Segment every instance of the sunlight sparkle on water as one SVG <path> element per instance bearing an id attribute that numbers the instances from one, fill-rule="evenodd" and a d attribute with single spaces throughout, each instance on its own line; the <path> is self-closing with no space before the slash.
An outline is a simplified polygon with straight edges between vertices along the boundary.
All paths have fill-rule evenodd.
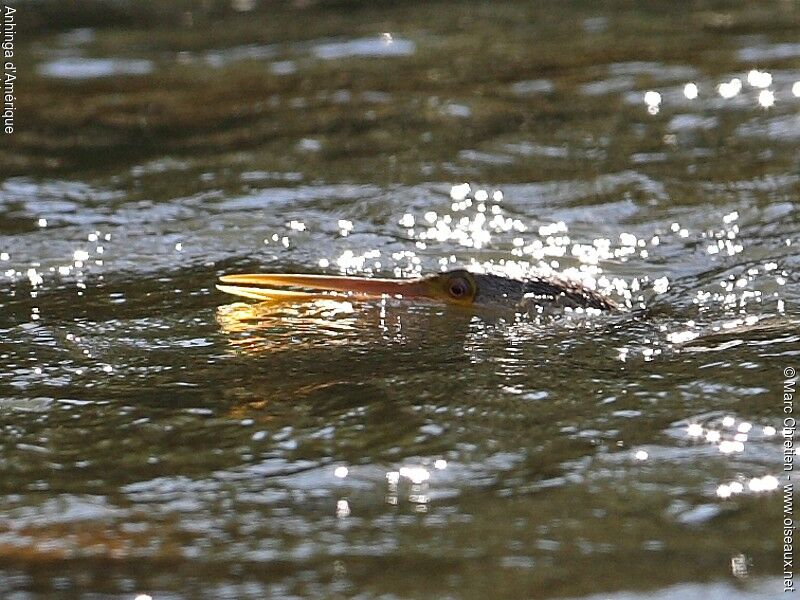
<path id="1" fill-rule="evenodd" d="M 647 106 L 648 114 L 654 115 L 658 113 L 662 99 L 661 93 L 651 90 L 645 93 L 644 97 L 644 101 Z"/>
<path id="2" fill-rule="evenodd" d="M 459 185 L 455 185 L 451 187 L 450 196 L 453 200 L 460 201 L 464 200 L 469 194 L 471 190 L 471 186 L 467 183 L 464 183 Z"/>
<path id="3" fill-rule="evenodd" d="M 739 453 L 744 452 L 744 443 L 740 441 L 732 440 L 724 440 L 720 442 L 718 447 L 720 452 L 724 454 Z"/>
<path id="4" fill-rule="evenodd" d="M 653 281 L 653 290 L 658 294 L 663 294 L 667 292 L 669 288 L 669 282 L 668 277 L 664 276 Z"/>
<path id="5" fill-rule="evenodd" d="M 412 483 L 419 484 L 430 479 L 430 472 L 423 467 L 401 467 L 399 471 L 399 476 L 409 479 Z"/>
<path id="6" fill-rule="evenodd" d="M 688 426 L 687 431 L 687 435 L 693 437 L 697 437 L 703 435 L 703 429 L 701 425 L 692 423 Z"/>
<path id="7" fill-rule="evenodd" d="M 415 217 L 411 214 L 407 213 L 399 220 L 399 224 L 403 227 L 409 228 L 413 228 L 415 224 Z"/>
<path id="8" fill-rule="evenodd" d="M 724 499 L 729 498 L 732 494 L 732 492 L 729 485 L 722 484 L 717 487 L 716 492 L 717 496 Z"/>
<path id="9" fill-rule="evenodd" d="M 337 265 L 341 271 L 346 273 L 359 272 L 365 272 L 369 273 L 373 271 L 372 265 L 367 265 L 368 261 L 379 258 L 381 254 L 379 250 L 371 250 L 357 256 L 352 250 L 345 250 L 336 260 Z"/>
<path id="10" fill-rule="evenodd" d="M 732 78 L 729 82 L 723 83 L 718 86 L 718 92 L 720 96 L 726 99 L 732 98 L 739 94 L 742 88 L 742 81 L 738 78 Z"/>
<path id="11" fill-rule="evenodd" d="M 773 476 L 769 475 L 761 478 L 753 478 L 748 482 L 748 486 L 751 491 L 758 492 L 775 490 L 778 486 L 778 480 Z"/>
<path id="12" fill-rule="evenodd" d="M 352 221 L 341 219 L 338 222 L 338 226 L 340 230 L 340 234 L 344 237 L 348 235 L 349 233 L 353 231 L 354 227 Z"/>
<path id="13" fill-rule="evenodd" d="M 31 268 L 27 270 L 26 274 L 32 286 L 36 287 L 42 284 L 44 280 L 40 274 L 39 274 L 35 268 Z"/>
<path id="14" fill-rule="evenodd" d="M 716 490 L 716 494 L 719 498 L 726 499 L 734 495 L 741 494 L 748 490 L 755 493 L 774 491 L 778 488 L 779 482 L 777 478 L 771 475 L 767 475 L 762 477 L 755 477 L 748 480 L 746 485 L 739 481 L 733 481 L 719 485 Z"/>
<path id="15" fill-rule="evenodd" d="M 694 83 L 687 83 L 684 87 L 683 91 L 684 95 L 687 99 L 693 99 L 697 98 L 698 94 L 698 86 Z"/>
<path id="16" fill-rule="evenodd" d="M 455 242 L 464 247 L 479 249 L 484 247 L 493 241 L 493 234 L 515 231 L 522 232 L 526 230 L 524 224 L 518 219 L 504 217 L 498 205 L 491 206 L 492 218 L 487 217 L 487 207 L 485 203 L 490 196 L 487 190 L 477 190 L 474 195 L 475 203 L 463 194 L 469 192 L 468 185 L 452 187 L 451 198 L 458 200 L 451 205 L 452 212 L 460 212 L 474 206 L 475 213 L 471 216 L 467 215 L 440 214 L 432 210 L 427 211 L 422 215 L 422 224 L 412 214 L 405 214 L 398 223 L 404 227 L 408 227 L 408 234 L 417 239 L 416 247 L 423 250 L 428 248 L 428 244 L 434 242 Z M 425 226 L 421 231 L 412 227 L 416 224 Z M 496 192 L 492 197 L 497 197 Z"/>
<path id="17" fill-rule="evenodd" d="M 688 424 L 686 431 L 687 436 L 697 439 L 702 437 L 707 442 L 716 445 L 718 450 L 724 454 L 743 453 L 745 449 L 745 444 L 748 440 L 748 433 L 752 428 L 752 424 L 744 422 L 739 425 L 736 433 L 733 434 L 733 439 L 725 439 L 722 431 L 709 428 L 707 429 L 697 423 Z M 732 417 L 726 417 L 723 421 L 723 427 L 730 428 L 736 423 Z"/>
<path id="18" fill-rule="evenodd" d="M 685 343 L 692 340 L 696 338 L 700 335 L 698 332 L 688 331 L 672 332 L 667 335 L 667 340 L 674 344 L 680 344 Z"/>
<path id="19" fill-rule="evenodd" d="M 771 73 L 759 71 L 759 70 L 754 69 L 749 71 L 747 77 L 747 82 L 752 86 L 758 88 L 768 88 L 772 83 L 772 77 Z"/>
<path id="20" fill-rule="evenodd" d="M 737 238 L 739 234 L 739 211 L 733 210 L 722 216 L 722 227 L 717 230 L 709 229 L 695 236 L 678 222 L 672 222 L 667 229 L 641 233 L 620 231 L 618 244 L 607 238 L 582 241 L 573 239 L 565 222 L 537 223 L 532 233 L 530 224 L 505 214 L 504 207 L 495 203 L 504 199 L 502 192 L 473 188 L 467 183 L 450 186 L 450 212 L 436 205 L 416 214 L 409 212 L 399 214 L 396 222 L 404 235 L 413 240 L 414 248 L 396 251 L 382 257 L 380 250 L 344 250 L 336 259 L 320 258 L 319 265 L 324 268 L 334 265 L 345 274 L 377 274 L 388 269 L 396 277 L 418 277 L 430 270 L 432 260 L 440 271 L 445 271 L 461 264 L 473 271 L 523 279 L 533 275 L 556 276 L 579 282 L 587 287 L 622 299 L 623 305 L 645 307 L 648 288 L 658 295 L 670 291 L 670 281 L 665 277 L 652 278 L 646 275 L 628 281 L 620 277 L 605 277 L 601 265 L 603 261 L 625 262 L 629 260 L 648 260 L 655 249 L 677 239 L 708 239 L 710 243 L 704 246 L 710 255 L 724 253 L 732 256 L 745 250 Z M 724 292 L 698 290 L 691 301 L 703 312 L 712 303 L 727 309 L 743 308 L 749 303 L 761 303 L 761 291 L 749 288 L 761 269 L 752 266 L 748 271 L 719 282 Z M 687 343 L 704 332 L 693 328 L 667 333 L 667 342 L 674 344 Z M 505 253 L 513 258 L 485 258 L 470 251 L 485 249 Z M 728 327 L 753 324 L 751 315 L 729 322 Z M 641 352 L 649 361 L 662 352 L 661 348 L 653 347 Z M 349 233 L 353 225 L 351 221 L 339 220 L 342 235 Z M 453 243 L 470 250 L 462 255 L 453 252 Z M 720 324 L 712 327 L 715 332 L 724 326 Z M 787 278 L 781 273 L 781 282 Z"/>
<path id="21" fill-rule="evenodd" d="M 775 100 L 774 92 L 770 90 L 763 90 L 759 93 L 758 100 L 759 105 L 765 108 L 769 108 L 774 106 Z"/>
<path id="22" fill-rule="evenodd" d="M 339 518 L 345 518 L 350 516 L 351 512 L 349 504 L 347 500 L 338 500 L 336 507 L 336 516 Z"/>

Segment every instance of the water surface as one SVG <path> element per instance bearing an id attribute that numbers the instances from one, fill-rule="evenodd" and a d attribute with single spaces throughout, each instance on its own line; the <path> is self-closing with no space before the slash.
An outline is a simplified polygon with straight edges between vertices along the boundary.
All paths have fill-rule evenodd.
<path id="1" fill-rule="evenodd" d="M 599 7 L 592 3 L 451 3 L 258 6 L 240 2 L 184 11 L 141 2 L 127 11 L 99 14 L 89 5 L 59 15 L 46 3 L 23 14 L 17 132 L 0 149 L 0 585 L 8 598 L 82 597 L 223 598 L 307 597 L 774 598 L 781 590 L 782 389 L 785 368 L 797 366 L 800 345 L 798 259 L 800 12 L 794 3 L 716 3 L 713 9 L 681 11 L 660 3 Z M 407 277 L 462 266 L 514 276 L 554 272 L 595 286 L 627 307 L 621 314 L 531 318 L 388 301 L 253 306 L 215 291 L 216 277 L 236 271 L 279 270 Z"/>

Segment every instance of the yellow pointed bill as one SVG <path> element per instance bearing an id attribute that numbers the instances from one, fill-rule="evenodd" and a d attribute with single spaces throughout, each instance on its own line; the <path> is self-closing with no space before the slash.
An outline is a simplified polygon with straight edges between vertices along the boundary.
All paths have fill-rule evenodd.
<path id="1" fill-rule="evenodd" d="M 221 284 L 216 287 L 226 293 L 262 301 L 308 301 L 321 298 L 342 297 L 354 297 L 366 299 L 373 299 L 387 296 L 409 298 L 434 298 L 429 282 L 419 279 L 400 280 L 392 279 L 300 274 L 268 274 L 243 274 L 225 275 L 220 278 Z"/>

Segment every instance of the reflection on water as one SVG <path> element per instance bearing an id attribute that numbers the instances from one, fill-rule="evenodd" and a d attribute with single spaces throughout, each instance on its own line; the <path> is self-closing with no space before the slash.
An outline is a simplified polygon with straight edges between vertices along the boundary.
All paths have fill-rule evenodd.
<path id="1" fill-rule="evenodd" d="M 253 304 L 236 303 L 222 306 L 217 309 L 217 320 L 223 332 L 229 335 L 229 341 L 232 347 L 248 353 L 274 352 L 287 349 L 290 344 L 297 344 L 305 335 L 316 339 L 320 336 L 326 336 L 323 344 L 332 346 L 348 341 L 340 335 L 345 332 L 354 331 L 354 309 L 350 302 L 325 299 L 317 299 L 294 306 L 288 306 L 284 303 L 275 304 L 270 302 Z"/>
<path id="2" fill-rule="evenodd" d="M 153 72 L 153 65 L 150 60 L 103 59 L 73 58 L 64 58 L 51 61 L 40 66 L 38 70 L 40 75 L 48 77 L 71 79 L 87 79 L 105 77 L 133 75 L 145 75 Z"/>
<path id="3" fill-rule="evenodd" d="M 319 58 L 326 60 L 331 60 L 357 56 L 371 56 L 375 57 L 390 56 L 406 56 L 414 53 L 415 45 L 412 41 L 403 39 L 396 39 L 387 33 L 379 38 L 368 38 L 351 40 L 340 42 L 319 43 L 313 47 L 313 53 Z"/>
<path id="4" fill-rule="evenodd" d="M 620 13 L 593 4 L 473 3 L 332 6 L 327 3 L 264 4 L 240 0 L 193 7 L 140 3 L 98 18 L 91 7 L 28 6 L 18 49 L 28 76 L 20 80 L 19 131 L 0 150 L 0 587 L 23 598 L 85 595 L 131 597 L 455 596 L 615 598 L 776 597 L 782 568 L 780 538 L 783 423 L 780 387 L 800 343 L 797 195 L 798 11 L 787 3 L 718 6 L 680 16 L 647 4 Z M 233 302 L 213 288 L 223 273 L 269 271 L 412 277 L 461 267 L 513 277 L 555 273 L 607 294 L 625 308 L 616 314 L 517 315 L 404 302 L 315 297 L 268 304 Z"/>

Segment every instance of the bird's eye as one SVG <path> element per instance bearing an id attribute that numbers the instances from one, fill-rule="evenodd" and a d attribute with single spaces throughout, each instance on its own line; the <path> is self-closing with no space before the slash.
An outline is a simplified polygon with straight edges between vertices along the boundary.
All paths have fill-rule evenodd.
<path id="1" fill-rule="evenodd" d="M 463 298 L 469 295 L 470 287 L 468 282 L 462 278 L 458 277 L 452 279 L 449 283 L 449 291 L 450 295 L 454 298 L 459 299 Z"/>

